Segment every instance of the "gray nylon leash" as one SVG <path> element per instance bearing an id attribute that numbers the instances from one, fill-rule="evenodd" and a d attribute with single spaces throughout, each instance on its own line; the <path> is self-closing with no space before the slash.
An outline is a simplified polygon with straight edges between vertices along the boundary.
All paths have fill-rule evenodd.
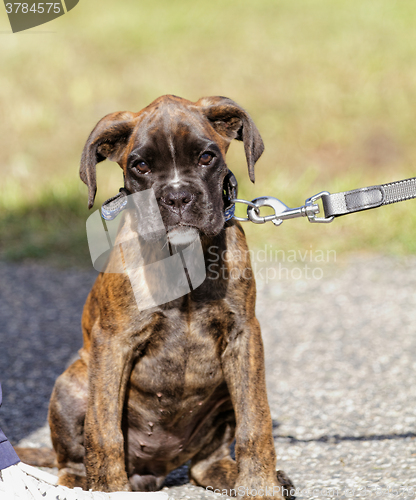
<path id="1" fill-rule="evenodd" d="M 381 206 L 416 198 L 416 178 L 411 178 L 405 180 L 353 190 L 346 192 L 335 193 L 335 194 L 322 195 L 322 202 L 325 215 L 326 218 L 333 217 L 337 217 L 360 211 L 379 207 Z"/>
<path id="2" fill-rule="evenodd" d="M 277 226 L 287 219 L 302 217 L 307 217 L 311 223 L 330 223 L 337 217 L 390 204 L 408 200 L 416 198 L 416 177 L 404 180 L 347 191 L 332 194 L 326 191 L 317 194 L 306 200 L 305 205 L 295 208 L 290 208 L 277 198 L 265 196 L 249 201 L 237 198 L 231 199 L 231 203 L 242 203 L 247 205 L 247 218 L 234 216 L 233 218 L 240 221 L 250 221 L 257 224 L 261 224 L 270 221 Z M 262 216 L 260 212 L 263 206 L 271 207 L 274 211 L 273 215 Z M 320 212 L 320 207 L 316 202 L 321 198 L 322 202 L 324 217 L 317 217 Z"/>
<path id="3" fill-rule="evenodd" d="M 277 226 L 287 219 L 302 217 L 307 217 L 310 222 L 319 223 L 330 223 L 337 217 L 398 202 L 416 198 L 416 177 L 400 181 L 331 194 L 325 191 L 315 195 L 305 201 L 305 205 L 295 208 L 290 208 L 277 198 L 266 196 L 249 201 L 237 198 L 238 190 L 238 183 L 233 173 L 229 169 L 224 179 L 223 190 L 224 213 L 225 221 L 232 219 L 260 224 L 270 221 Z M 119 193 L 105 202 L 101 208 L 101 215 L 106 220 L 112 220 L 123 210 L 127 208 L 129 191 L 122 187 Z M 244 203 L 247 207 L 247 218 L 235 216 L 235 203 Z M 274 211 L 273 215 L 261 216 L 260 209 L 264 206 L 271 207 Z M 322 201 L 324 217 L 317 217 L 320 212 L 319 206 L 316 202 L 321 199 Z"/>

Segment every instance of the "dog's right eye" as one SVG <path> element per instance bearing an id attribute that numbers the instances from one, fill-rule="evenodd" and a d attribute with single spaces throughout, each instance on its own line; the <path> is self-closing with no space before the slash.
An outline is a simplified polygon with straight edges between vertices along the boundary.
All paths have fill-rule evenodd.
<path id="1" fill-rule="evenodd" d="M 214 157 L 214 156 L 212 153 L 206 152 L 202 154 L 199 159 L 199 165 L 206 166 L 210 165 Z"/>
<path id="2" fill-rule="evenodd" d="M 132 166 L 132 170 L 140 174 L 146 174 L 150 172 L 150 168 L 146 162 L 144 161 L 138 161 Z"/>

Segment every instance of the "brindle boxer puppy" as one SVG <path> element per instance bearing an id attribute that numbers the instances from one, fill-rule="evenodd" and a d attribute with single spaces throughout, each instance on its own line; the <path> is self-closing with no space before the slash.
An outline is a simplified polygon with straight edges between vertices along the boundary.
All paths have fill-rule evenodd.
<path id="1" fill-rule="evenodd" d="M 82 321 L 84 344 L 78 359 L 57 380 L 50 403 L 49 421 L 60 470 L 59 484 L 105 491 L 159 489 L 168 473 L 190 460 L 189 475 L 194 484 L 221 490 L 257 491 L 259 496 L 281 499 L 281 485 L 291 486 L 283 472 L 277 472 L 271 420 L 266 391 L 263 347 L 259 325 L 255 315 L 256 290 L 243 230 L 237 221 L 224 222 L 222 191 L 226 170 L 225 155 L 232 139 L 243 140 L 250 178 L 254 183 L 254 166 L 263 151 L 263 142 L 255 125 L 246 112 L 232 100 L 222 97 L 205 97 L 195 103 L 173 96 L 163 96 L 138 113 L 120 112 L 107 115 L 94 128 L 83 150 L 80 174 L 89 189 L 89 208 L 93 206 L 96 190 L 96 164 L 107 158 L 118 163 L 123 170 L 126 189 L 131 193 L 153 188 L 168 235 L 172 243 L 187 243 L 200 236 L 207 264 L 219 258 L 215 266 L 208 266 L 204 283 L 187 295 L 168 303 L 141 312 L 137 307 L 127 274 L 100 273 L 86 301 Z M 236 438 L 236 462 L 230 457 L 229 444 Z M 126 221 L 127 231 L 135 232 L 134 223 Z"/>

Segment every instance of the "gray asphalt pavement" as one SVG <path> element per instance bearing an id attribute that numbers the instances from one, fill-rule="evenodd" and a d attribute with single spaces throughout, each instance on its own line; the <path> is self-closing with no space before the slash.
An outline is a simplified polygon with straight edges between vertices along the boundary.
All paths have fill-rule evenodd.
<path id="1" fill-rule="evenodd" d="M 298 488 L 297 498 L 416 498 L 416 258 L 356 257 L 343 262 L 321 263 L 311 259 L 308 272 L 300 255 L 297 262 L 276 264 L 265 269 L 265 264 L 258 263 L 258 289 L 257 314 L 261 324 L 265 346 L 268 387 L 279 468 L 285 470 Z M 62 372 L 81 346 L 80 322 L 82 306 L 97 273 L 74 270 L 58 270 L 36 265 L 14 265 L 1 263 L 0 268 L 0 380 L 3 390 L 3 405 L 0 411 L 0 426 L 14 443 L 50 445 L 46 422 L 48 400 L 56 377 Z M 213 494 L 187 484 L 185 466 L 168 478 L 166 488 L 172 498 L 217 498 Z"/>

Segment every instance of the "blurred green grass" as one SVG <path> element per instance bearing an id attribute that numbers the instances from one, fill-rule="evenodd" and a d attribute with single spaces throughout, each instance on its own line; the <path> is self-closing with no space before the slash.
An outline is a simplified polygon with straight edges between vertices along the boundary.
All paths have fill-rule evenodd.
<path id="1" fill-rule="evenodd" d="M 416 145 L 415 114 L 416 90 L 416 3 L 387 0 L 314 0 L 202 1 L 114 2 L 103 0 L 99 3 L 82 1 L 70 13 L 46 25 L 16 35 L 3 33 L 10 29 L 5 11 L 0 19 L 0 106 L 3 118 L 0 123 L 0 259 L 40 259 L 71 265 L 87 265 L 88 253 L 85 232 L 87 190 L 78 177 L 79 158 L 86 139 L 99 118 L 110 112 L 121 110 L 138 111 L 160 95 L 171 93 L 193 100 L 205 95 L 226 95 L 250 111 L 263 137 L 267 149 L 258 164 L 254 187 L 248 180 L 241 143 L 232 145 L 228 163 L 240 182 L 240 196 L 249 200 L 262 195 L 276 196 L 290 206 L 298 206 L 308 197 L 322 190 L 336 192 L 415 176 Z M 414 230 L 416 226 L 415 201 L 408 202 L 341 218 L 328 225 L 311 225 L 305 219 L 285 222 L 282 226 L 245 224 L 250 247 L 293 249 L 334 249 L 339 256 L 351 252 L 374 252 L 403 255 L 416 253 Z M 107 162 L 98 166 L 98 202 L 116 194 L 123 179 L 117 165 Z"/>

